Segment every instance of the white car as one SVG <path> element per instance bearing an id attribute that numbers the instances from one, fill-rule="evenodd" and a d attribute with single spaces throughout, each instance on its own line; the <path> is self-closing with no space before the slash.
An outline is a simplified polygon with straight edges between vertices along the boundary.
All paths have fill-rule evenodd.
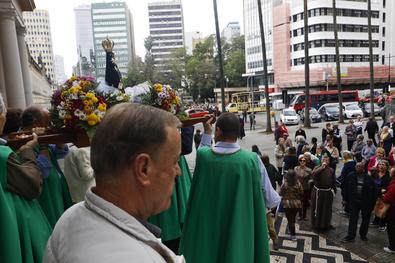
<path id="1" fill-rule="evenodd" d="M 343 114 L 346 119 L 357 118 L 359 116 L 363 117 L 363 113 L 361 109 L 361 108 L 354 104 L 348 104 L 343 107 Z"/>
<path id="2" fill-rule="evenodd" d="M 280 114 L 280 119 L 283 123 L 287 125 L 292 124 L 299 124 L 300 118 L 299 116 L 294 109 L 290 108 L 286 108 L 288 109 L 283 109 L 281 113 Z"/>

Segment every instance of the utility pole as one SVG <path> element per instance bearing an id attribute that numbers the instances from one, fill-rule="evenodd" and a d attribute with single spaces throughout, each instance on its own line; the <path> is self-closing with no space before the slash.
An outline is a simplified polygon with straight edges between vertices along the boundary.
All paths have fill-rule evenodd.
<path id="1" fill-rule="evenodd" d="M 221 96 L 222 112 L 223 114 L 226 110 L 225 109 L 225 102 L 224 83 L 224 77 L 223 62 L 222 51 L 221 40 L 220 36 L 219 25 L 217 9 L 217 4 L 216 0 L 213 0 L 214 10 L 215 21 L 216 29 L 216 37 L 218 53 L 219 58 L 220 76 L 220 82 Z"/>
<path id="2" fill-rule="evenodd" d="M 373 57 L 372 37 L 371 24 L 371 0 L 367 0 L 368 14 L 368 29 L 369 49 L 369 55 L 370 75 L 370 105 L 371 111 L 370 116 L 371 118 L 375 118 L 374 111 L 374 76 Z"/>
<path id="3" fill-rule="evenodd" d="M 266 111 L 266 118 L 267 116 L 266 125 L 266 132 L 271 133 L 272 131 L 271 123 L 270 104 L 269 99 L 268 78 L 267 64 L 266 53 L 265 37 L 264 33 L 263 20 L 262 15 L 261 0 L 257 0 L 258 8 L 259 21 L 261 40 L 262 49 L 263 65 L 264 74 L 263 78 L 265 87 Z"/>
<path id="4" fill-rule="evenodd" d="M 338 32 L 337 23 L 337 17 L 336 0 L 332 0 L 333 6 L 333 14 L 334 32 L 335 42 L 336 62 L 336 71 L 337 85 L 339 101 L 339 123 L 344 123 L 343 108 L 342 88 L 341 83 L 340 59 L 339 50 Z"/>
<path id="5" fill-rule="evenodd" d="M 305 114 L 304 125 L 307 129 L 311 127 L 310 118 L 310 103 L 309 90 L 310 80 L 309 71 L 310 73 L 309 65 L 310 61 L 309 60 L 309 47 L 308 32 L 309 34 L 308 25 L 308 8 L 307 4 L 308 0 L 304 0 L 304 40 L 305 68 Z"/>

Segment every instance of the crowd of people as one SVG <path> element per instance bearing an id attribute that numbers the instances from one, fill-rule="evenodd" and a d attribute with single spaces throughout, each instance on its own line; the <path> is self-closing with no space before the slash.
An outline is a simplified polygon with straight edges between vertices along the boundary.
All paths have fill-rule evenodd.
<path id="1" fill-rule="evenodd" d="M 269 237 L 272 241 L 274 251 L 279 249 L 278 236 L 274 227 L 274 218 L 277 213 L 284 213 L 288 221 L 289 240 L 297 241 L 296 220 L 310 221 L 315 230 L 324 231 L 331 229 L 332 204 L 337 188 L 341 190 L 345 212 L 349 217 L 349 231 L 344 241 L 349 242 L 355 238 L 359 211 L 363 214 L 359 235 L 366 241 L 372 210 L 376 216 L 371 223 L 388 232 L 389 242 L 386 252 L 395 253 L 395 169 L 390 169 L 395 159 L 392 144 L 387 154 L 384 142 L 393 137 L 392 129 L 382 128 L 377 147 L 371 137 L 366 143 L 357 125 L 351 122 L 343 135 L 337 126 L 328 124 L 323 131 L 322 145 L 314 137 L 308 144 L 306 132 L 300 127 L 292 139 L 285 124 L 279 123 L 276 132 L 275 165 L 271 164 L 268 155 L 260 152 L 257 146 L 253 146 L 253 152 L 242 149 L 239 144 L 241 121 L 234 113 L 224 113 L 216 118 L 213 114 L 203 125 L 204 130 L 194 133 L 194 127 L 181 127 L 180 121 L 170 113 L 154 107 L 129 103 L 119 104 L 109 109 L 92 138 L 90 148 L 78 148 L 71 144 L 47 145 L 38 143 L 37 134 L 50 125 L 48 110 L 40 106 L 32 106 L 24 110 L 7 110 L 0 95 L 0 127 L 3 135 L 0 148 L 0 162 L 3 170 L 0 176 L 0 209 L 1 225 L 0 255 L 4 262 L 84 262 L 88 259 L 95 262 L 270 262 Z M 193 178 L 184 156 L 192 152 L 194 141 L 198 147 Z M 14 151 L 7 146 L 7 140 L 20 139 L 28 136 L 32 139 Z M 341 151 L 341 136 L 346 134 L 351 150 Z M 336 178 L 336 169 L 340 160 L 345 162 L 340 175 Z M 57 162 L 64 157 L 64 170 Z"/>
<path id="2" fill-rule="evenodd" d="M 351 120 L 342 132 L 337 124 L 326 123 L 322 131 L 321 144 L 315 136 L 308 144 L 306 133 L 300 125 L 292 139 L 287 128 L 281 121 L 277 126 L 274 133 L 276 144 L 274 152 L 276 169 L 268 168 L 268 176 L 274 180 L 273 188 L 279 186 L 282 202 L 278 210 L 284 212 L 288 220 L 290 239 L 295 240 L 295 230 L 294 226 L 297 215 L 299 220 L 311 221 L 312 228 L 319 232 L 326 231 L 334 228 L 331 223 L 333 201 L 338 188 L 341 192 L 343 208 L 342 214 L 349 219 L 348 235 L 343 238 L 343 242 L 351 242 L 355 240 L 359 216 L 362 221 L 359 231 L 359 235 L 362 240 L 367 241 L 368 227 L 378 227 L 379 231 L 387 231 L 390 246 L 383 248 L 386 252 L 395 253 L 395 210 L 394 206 L 395 202 L 395 168 L 390 168 L 395 166 L 395 138 L 394 134 L 395 118 L 391 116 L 388 123 L 383 124 L 381 130 L 376 121 L 371 118 L 365 123 L 360 117 L 355 121 Z M 347 141 L 347 149 L 342 150 L 343 136 Z M 256 152 L 262 156 L 257 146 L 253 145 L 252 151 Z M 272 166 L 266 157 L 264 162 L 266 167 Z M 310 206 L 310 218 L 306 215 Z M 367 132 L 367 139 L 363 136 Z M 338 164 L 343 161 L 343 166 Z"/>

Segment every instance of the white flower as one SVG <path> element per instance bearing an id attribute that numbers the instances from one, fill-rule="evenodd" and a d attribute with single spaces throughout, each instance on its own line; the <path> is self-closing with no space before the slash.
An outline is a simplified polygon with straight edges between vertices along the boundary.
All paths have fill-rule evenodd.
<path id="1" fill-rule="evenodd" d="M 125 98 L 121 95 L 118 95 L 116 98 L 117 101 L 123 101 L 124 99 Z"/>
<path id="2" fill-rule="evenodd" d="M 67 113 L 65 110 L 60 110 L 59 113 L 59 117 L 62 119 L 64 119 Z"/>

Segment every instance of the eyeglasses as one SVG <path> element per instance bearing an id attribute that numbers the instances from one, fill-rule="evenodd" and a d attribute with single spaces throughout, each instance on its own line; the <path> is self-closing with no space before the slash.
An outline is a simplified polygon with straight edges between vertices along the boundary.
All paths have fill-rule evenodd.
<path id="1" fill-rule="evenodd" d="M 303 159 L 301 160 L 299 161 L 301 162 L 305 162 L 307 161 Z"/>

